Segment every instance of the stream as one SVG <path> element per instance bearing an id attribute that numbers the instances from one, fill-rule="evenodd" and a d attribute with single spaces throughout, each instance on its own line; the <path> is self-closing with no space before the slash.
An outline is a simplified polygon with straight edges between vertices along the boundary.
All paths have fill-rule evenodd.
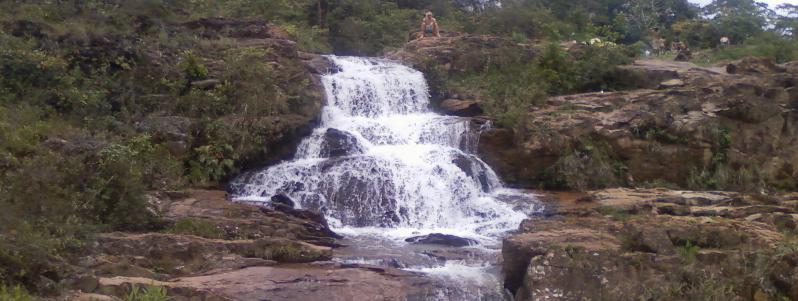
<path id="1" fill-rule="evenodd" d="M 234 199 L 249 202 L 270 202 L 273 195 L 286 195 L 293 201 L 295 207 L 323 213 L 335 231 L 345 237 L 341 243 L 347 246 L 335 250 L 335 262 L 385 266 L 421 273 L 430 279 L 430 288 L 419 300 L 512 300 L 502 285 L 500 270 L 501 239 L 539 208 L 534 196 L 505 187 L 492 169 L 475 155 L 480 130 L 469 119 L 435 114 L 430 108 L 428 87 L 422 73 L 392 61 L 374 58 L 329 56 L 341 71 L 323 76 L 326 100 L 319 127 L 301 143 L 294 159 L 235 180 L 231 185 Z M 430 234 L 445 241 L 443 245 L 411 243 L 405 240 L 421 240 Z"/>

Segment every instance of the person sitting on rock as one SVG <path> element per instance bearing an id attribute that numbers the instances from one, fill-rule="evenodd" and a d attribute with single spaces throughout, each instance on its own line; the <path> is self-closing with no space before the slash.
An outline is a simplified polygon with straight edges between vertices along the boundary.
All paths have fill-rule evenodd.
<path id="1" fill-rule="evenodd" d="M 427 11 L 422 21 L 421 28 L 422 33 L 420 36 L 421 38 L 426 37 L 440 37 L 439 28 L 437 21 L 434 17 L 432 11 Z"/>

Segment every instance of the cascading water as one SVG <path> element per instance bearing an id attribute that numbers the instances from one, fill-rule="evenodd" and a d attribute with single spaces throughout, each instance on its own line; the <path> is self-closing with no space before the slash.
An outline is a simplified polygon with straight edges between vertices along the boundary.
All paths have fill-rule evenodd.
<path id="1" fill-rule="evenodd" d="M 378 237 L 401 244 L 405 238 L 432 233 L 444 233 L 472 239 L 484 246 L 495 245 L 501 234 L 516 227 L 527 215 L 500 199 L 514 192 L 503 188 L 495 173 L 474 155 L 477 134 L 472 130 L 468 119 L 438 115 L 430 111 L 427 85 L 421 73 L 405 66 L 381 59 L 348 57 L 329 57 L 341 71 L 322 77 L 327 99 L 319 128 L 301 143 L 294 160 L 237 179 L 231 186 L 236 200 L 252 202 L 268 202 L 271 196 L 281 194 L 291 197 L 300 207 L 323 213 L 337 232 L 356 237 Z M 477 260 L 463 260 L 454 264 L 450 262 L 441 265 L 404 263 L 399 266 L 448 278 L 469 275 L 481 280 L 484 262 Z M 499 300 L 505 298 L 494 276 L 492 293 L 480 288 L 482 296 L 459 292 L 466 298 L 477 300 Z M 446 300 L 459 293 L 446 290 L 434 298 Z"/>

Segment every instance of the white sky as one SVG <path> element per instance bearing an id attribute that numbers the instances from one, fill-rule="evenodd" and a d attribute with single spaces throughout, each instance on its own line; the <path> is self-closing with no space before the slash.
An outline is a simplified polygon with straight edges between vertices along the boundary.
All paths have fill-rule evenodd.
<path id="1" fill-rule="evenodd" d="M 769 4 L 770 8 L 775 8 L 777 5 L 785 3 L 794 4 L 798 4 L 798 0 L 754 0 L 757 2 L 764 2 Z M 690 0 L 691 2 L 699 4 L 703 6 L 713 1 L 711 0 Z"/>

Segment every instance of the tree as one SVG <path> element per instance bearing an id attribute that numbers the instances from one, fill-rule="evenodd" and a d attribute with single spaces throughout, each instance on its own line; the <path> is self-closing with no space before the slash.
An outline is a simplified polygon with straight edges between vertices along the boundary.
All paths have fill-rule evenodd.
<path id="1" fill-rule="evenodd" d="M 798 5 L 790 4 L 782 4 L 776 8 L 782 14 L 777 18 L 775 26 L 775 30 L 783 35 L 787 36 L 791 36 L 793 39 L 798 38 Z"/>
<path id="2" fill-rule="evenodd" d="M 715 0 L 704 8 L 704 13 L 712 18 L 713 25 L 719 34 L 730 38 L 732 43 L 741 43 L 747 39 L 757 36 L 763 32 L 769 23 L 769 19 L 773 16 L 773 11 L 769 9 L 767 4 L 763 3 L 759 3 L 752 0 Z"/>

